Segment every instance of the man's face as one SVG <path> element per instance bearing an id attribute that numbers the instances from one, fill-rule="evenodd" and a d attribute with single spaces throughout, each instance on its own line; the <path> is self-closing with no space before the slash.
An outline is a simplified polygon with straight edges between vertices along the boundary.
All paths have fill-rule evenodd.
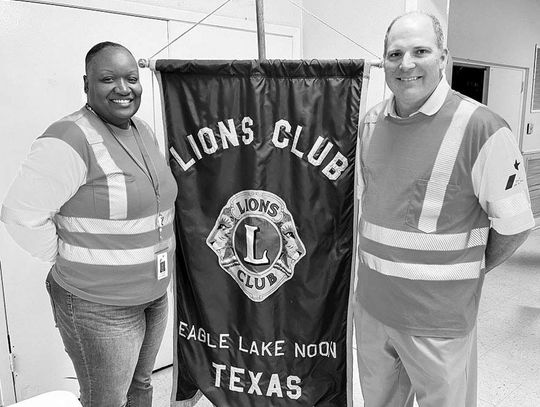
<path id="1" fill-rule="evenodd" d="M 84 79 L 85 90 L 88 103 L 97 114 L 106 121 L 119 127 L 127 127 L 132 116 L 138 111 L 141 100 L 142 89 L 139 79 L 138 66 L 132 55 L 121 47 L 109 47 L 100 51 L 89 64 L 88 71 Z"/>
<path id="2" fill-rule="evenodd" d="M 445 66 L 448 51 L 438 49 L 436 36 L 431 19 L 427 16 L 419 14 L 412 14 L 403 17 L 396 21 L 389 32 L 384 62 L 385 77 L 387 84 L 395 96 L 397 113 L 402 117 L 406 117 L 420 108 L 436 88 L 442 76 L 442 72 Z"/>

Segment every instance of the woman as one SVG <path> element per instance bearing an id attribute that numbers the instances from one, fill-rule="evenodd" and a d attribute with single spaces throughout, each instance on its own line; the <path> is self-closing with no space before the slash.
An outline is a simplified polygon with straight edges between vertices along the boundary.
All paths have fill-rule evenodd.
<path id="1" fill-rule="evenodd" d="M 94 46 L 86 56 L 86 74 L 83 78 L 87 104 L 81 109 L 54 123 L 34 143 L 6 197 L 0 216 L 8 231 L 21 246 L 37 258 L 54 263 L 46 281 L 57 326 L 77 374 L 83 406 L 110 406 L 151 407 L 152 393 L 151 374 L 167 321 L 167 290 L 174 262 L 174 239 L 172 223 L 177 187 L 149 126 L 134 116 L 140 105 L 142 91 L 136 62 L 132 54 L 120 44 L 105 42 Z"/>

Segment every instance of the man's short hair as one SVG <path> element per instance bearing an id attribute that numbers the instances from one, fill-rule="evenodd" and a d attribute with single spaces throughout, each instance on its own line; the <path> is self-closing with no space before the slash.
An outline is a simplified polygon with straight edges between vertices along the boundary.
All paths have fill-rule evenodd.
<path id="1" fill-rule="evenodd" d="M 115 42 L 105 41 L 106 42 L 101 42 L 95 45 L 90 49 L 86 55 L 85 60 L 85 70 L 88 74 L 88 68 L 90 64 L 96 55 L 103 50 L 110 47 L 115 48 L 120 48 L 125 50 L 131 54 L 131 52 L 124 46 Z"/>
<path id="2" fill-rule="evenodd" d="M 431 19 L 435 35 L 436 35 L 436 43 L 439 50 L 444 50 L 444 33 L 440 22 L 437 17 L 432 14 L 421 11 L 413 11 L 401 15 L 395 18 L 389 25 L 385 35 L 384 42 L 384 59 L 386 56 L 389 33 L 395 22 L 403 17 L 413 14 L 418 14 L 427 16 Z"/>

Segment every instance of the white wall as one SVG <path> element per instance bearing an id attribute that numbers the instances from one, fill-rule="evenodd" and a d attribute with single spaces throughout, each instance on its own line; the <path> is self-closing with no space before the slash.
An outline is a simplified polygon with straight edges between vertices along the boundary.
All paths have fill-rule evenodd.
<path id="1" fill-rule="evenodd" d="M 447 18 L 448 0 L 393 0 L 389 1 L 371 0 L 310 0 L 304 2 L 304 8 L 322 19 L 337 30 L 345 34 L 366 49 L 367 51 L 335 32 L 307 14 L 303 15 L 303 55 L 305 59 L 316 58 L 360 58 L 371 60 L 382 58 L 384 37 L 387 27 L 395 17 L 408 11 L 421 10 L 434 14 L 440 19 L 444 29 L 447 27 Z M 379 102 L 389 95 L 389 91 L 385 86 L 383 70 L 379 68 L 372 68 L 367 103 L 368 108 Z"/>
<path id="2" fill-rule="evenodd" d="M 446 36 L 448 32 L 448 18 L 449 4 L 451 0 L 415 0 L 416 4 L 416 8 L 413 10 L 422 10 L 432 14 L 440 20 L 443 29 Z M 412 0 L 408 0 L 409 4 Z"/>
<path id="3" fill-rule="evenodd" d="M 285 0 L 265 0 L 263 9 L 265 22 L 271 24 L 275 24 L 299 27 L 301 23 L 301 10 Z M 127 0 L 132 2 L 149 4 L 158 6 L 184 10 L 207 14 L 219 7 L 226 0 Z M 256 16 L 256 4 L 255 0 L 232 0 L 214 15 L 238 18 L 248 20 L 255 20 Z M 295 0 L 295 3 L 302 5 L 302 0 Z"/>
<path id="4" fill-rule="evenodd" d="M 448 46 L 455 59 L 459 58 L 498 64 L 524 67 L 529 69 L 524 123 L 534 123 L 534 134 L 523 136 L 523 143 L 522 147 L 524 152 L 540 151 L 540 113 L 530 113 L 532 86 L 532 76 L 535 44 L 540 42 L 540 25 L 538 21 L 540 14 L 540 0 L 515 0 L 511 1 L 503 0 L 452 0 L 450 5 Z"/>
<path id="5" fill-rule="evenodd" d="M 303 16 L 303 55 L 305 59 L 316 58 L 322 59 L 345 58 L 375 60 L 382 57 L 383 51 L 383 40 L 386 29 L 393 18 L 405 11 L 405 0 L 384 1 L 374 0 L 359 1 L 355 0 L 337 0 L 333 1 L 321 0 L 304 1 L 304 7 L 333 27 L 352 39 L 370 52 L 368 52 L 324 25 L 319 21 L 307 14 Z M 385 87 L 383 70 L 379 68 L 372 68 L 367 103 L 368 108 L 381 101 L 384 97 Z"/>

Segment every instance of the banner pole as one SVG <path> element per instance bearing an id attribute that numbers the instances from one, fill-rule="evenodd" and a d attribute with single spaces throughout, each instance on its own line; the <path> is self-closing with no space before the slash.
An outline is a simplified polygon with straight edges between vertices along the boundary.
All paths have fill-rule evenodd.
<path id="1" fill-rule="evenodd" d="M 347 362 L 347 381 L 347 407 L 353 407 L 353 390 L 354 384 L 353 380 L 354 374 L 353 369 L 357 366 L 352 362 L 356 359 L 355 350 L 357 346 L 353 343 L 354 321 L 355 296 L 357 281 L 358 259 L 358 251 L 357 242 L 358 226 L 361 210 L 360 196 L 358 196 L 358 190 L 359 180 L 361 176 L 359 165 L 360 167 L 361 142 L 360 125 L 366 112 L 368 91 L 371 67 L 382 67 L 382 61 L 378 60 L 364 62 L 359 110 L 358 125 L 358 133 L 356 143 L 355 165 L 354 186 L 353 237 L 353 247 L 352 254 L 348 312 L 347 319 Z"/>
<path id="2" fill-rule="evenodd" d="M 258 49 L 258 57 L 259 61 L 266 59 L 265 40 L 264 16 L 264 5 L 263 0 L 256 0 L 257 27 Z"/>
<path id="3" fill-rule="evenodd" d="M 361 98 L 359 112 L 359 118 L 362 119 L 366 112 L 367 99 L 367 95 L 370 77 L 372 67 L 382 68 L 383 64 L 382 60 L 373 60 L 365 62 L 363 76 L 361 94 Z"/>

